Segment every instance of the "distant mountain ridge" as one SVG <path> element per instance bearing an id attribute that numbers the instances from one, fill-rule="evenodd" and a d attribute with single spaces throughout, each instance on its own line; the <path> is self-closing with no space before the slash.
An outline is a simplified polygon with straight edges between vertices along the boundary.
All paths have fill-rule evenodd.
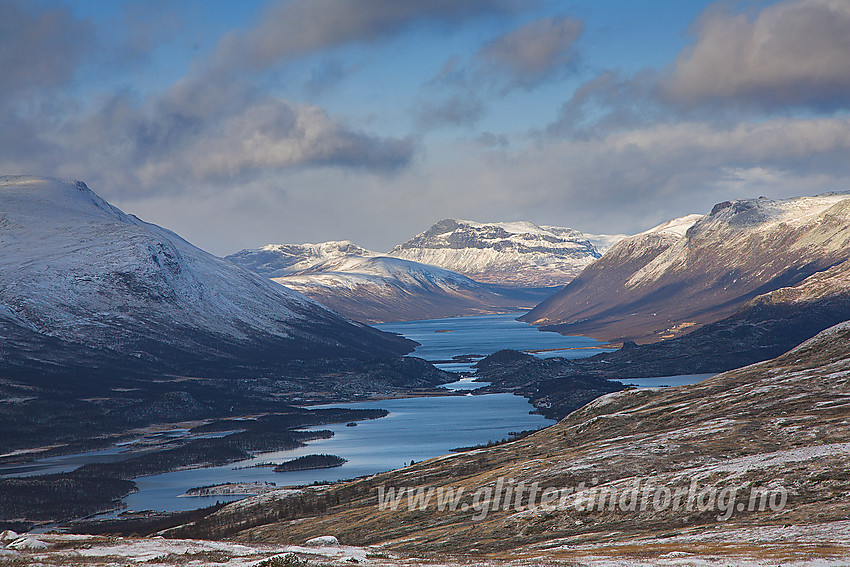
<path id="1" fill-rule="evenodd" d="M 225 258 L 271 278 L 277 283 L 302 293 L 355 320 L 372 323 L 518 311 L 532 307 L 554 290 L 544 289 L 520 290 L 477 282 L 461 274 L 439 267 L 384 255 L 362 248 L 347 241 L 334 241 L 316 244 L 296 244 L 268 245 L 258 249 L 243 250 Z"/>
<path id="2" fill-rule="evenodd" d="M 172 232 L 124 213 L 93 193 L 84 183 L 21 176 L 0 178 L 0 325 L 5 339 L 0 347 L 0 362 L 6 370 L 49 372 L 120 366 L 128 371 L 237 373 L 249 366 L 268 369 L 288 360 L 330 357 L 372 358 L 402 354 L 412 350 L 411 342 L 347 320 L 312 300 L 195 247 Z"/>
<path id="3" fill-rule="evenodd" d="M 310 269 L 328 260 L 345 258 L 350 256 L 365 257 L 377 256 L 377 253 L 360 247 L 349 241 L 331 241 L 315 244 L 308 243 L 300 244 L 270 244 L 257 249 L 245 249 L 233 254 L 226 256 L 226 259 L 252 271 L 270 278 L 282 277 Z"/>
<path id="4" fill-rule="evenodd" d="M 839 266 L 850 258 L 850 193 L 831 193 L 784 200 L 748 199 L 719 203 L 707 214 L 682 217 L 621 241 L 563 289 L 540 304 L 520 319 L 548 329 L 568 334 L 585 334 L 604 340 L 635 340 L 649 342 L 681 336 L 703 325 L 730 317 L 752 300 L 773 304 L 772 311 L 776 312 L 777 298 L 822 293 L 836 296 L 850 291 L 841 279 L 843 271 Z M 760 298 L 772 292 L 771 301 Z"/>
<path id="5" fill-rule="evenodd" d="M 480 282 L 521 287 L 563 286 L 602 255 L 585 234 L 575 229 L 550 226 L 539 226 L 526 221 L 486 223 L 455 219 L 443 219 L 425 231 L 391 249 L 387 255 L 438 266 L 458 272 Z M 618 236 L 594 235 L 595 240 L 603 245 L 617 240 Z"/>

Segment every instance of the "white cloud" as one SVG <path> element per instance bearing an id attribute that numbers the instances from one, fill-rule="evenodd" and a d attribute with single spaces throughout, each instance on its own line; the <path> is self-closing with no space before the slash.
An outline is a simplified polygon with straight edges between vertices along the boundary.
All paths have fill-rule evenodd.
<path id="1" fill-rule="evenodd" d="M 690 106 L 715 102 L 735 102 L 770 108 L 793 105 L 833 108 L 850 106 L 850 3 L 845 0 L 798 0 L 781 2 L 765 8 L 754 18 L 717 9 L 709 10 L 697 23 L 695 44 L 679 55 L 662 87 L 662 93 L 670 100 Z"/>

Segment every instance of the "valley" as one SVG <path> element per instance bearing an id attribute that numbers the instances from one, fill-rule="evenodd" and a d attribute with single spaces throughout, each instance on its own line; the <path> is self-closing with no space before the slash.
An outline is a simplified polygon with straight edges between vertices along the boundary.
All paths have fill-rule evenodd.
<path id="1" fill-rule="evenodd" d="M 850 549 L 850 0 L 698 0 L 687 2 L 456 0 L 168 0 L 0 0 L 0 567 L 849 567 Z"/>
<path id="2" fill-rule="evenodd" d="M 847 458 L 848 326 L 838 325 L 778 359 L 729 372 L 697 384 L 665 390 L 632 390 L 606 395 L 543 431 L 504 445 L 430 460 L 404 469 L 340 485 L 248 500 L 166 533 L 170 537 L 229 538 L 249 544 L 293 545 L 318 535 L 333 534 L 351 546 L 376 546 L 387 552 L 426 558 L 452 557 L 475 547 L 478 559 L 496 562 L 515 560 L 565 562 L 615 556 L 638 563 L 660 561 L 674 549 L 700 559 L 720 556 L 733 561 L 792 561 L 821 556 L 826 562 L 846 559 L 847 548 L 840 542 L 848 512 Z M 664 486 L 688 494 L 689 484 L 704 496 L 734 489 L 743 499 L 698 506 L 683 496 L 679 503 L 635 508 L 586 499 L 602 494 L 630 494 L 630 489 L 655 494 Z M 408 506 L 406 498 L 393 508 L 379 506 L 381 489 L 445 487 L 463 491 L 456 508 Z M 503 486 L 509 478 L 526 486 L 555 487 L 566 492 L 545 504 L 518 501 L 503 507 L 493 501 L 495 486 Z M 751 493 L 757 486 L 776 491 L 775 505 L 750 507 Z M 794 534 L 794 547 L 778 533 Z"/>
<path id="3" fill-rule="evenodd" d="M 89 536 L 45 536 L 54 548 L 75 549 L 74 540 L 109 547 L 97 534 L 240 541 L 248 558 L 283 552 L 320 561 L 353 557 L 389 565 L 408 559 L 426 564 L 464 555 L 472 546 L 487 561 L 581 561 L 591 553 L 661 558 L 672 549 L 710 550 L 707 527 L 738 542 L 732 556 L 757 541 L 767 559 L 800 557 L 769 539 L 778 526 L 794 525 L 827 559 L 845 552 L 828 538 L 846 513 L 845 452 L 848 294 L 843 193 L 779 201 L 760 199 L 718 204 L 708 215 L 689 215 L 631 237 L 592 235 L 550 226 L 446 220 L 383 255 L 345 241 L 265 246 L 217 259 L 166 230 L 122 213 L 78 182 L 6 177 L 0 185 L 5 194 L 0 329 L 3 333 L 0 423 L 8 433 L 0 446 L 0 522 L 5 529 L 70 531 Z M 748 499 L 783 498 L 779 507 L 694 509 L 694 494 L 728 494 L 771 488 Z M 645 494 L 640 510 L 579 505 L 591 496 L 629 493 Z M 689 508 L 657 509 L 647 504 L 661 486 L 689 499 Z M 321 551 L 301 544 L 330 533 L 346 544 Z M 429 509 L 427 494 L 454 497 L 452 508 Z M 238 562 L 239 553 L 223 546 L 218 556 Z M 736 257 L 723 270 L 713 253 Z M 558 498 L 536 501 L 549 487 Z M 612 247 L 601 255 L 593 242 Z M 750 258 L 773 259 L 754 266 Z"/>

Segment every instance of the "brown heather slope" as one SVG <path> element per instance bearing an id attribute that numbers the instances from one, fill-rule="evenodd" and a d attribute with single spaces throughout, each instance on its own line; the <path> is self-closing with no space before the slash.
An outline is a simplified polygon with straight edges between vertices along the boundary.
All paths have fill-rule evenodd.
<path id="1" fill-rule="evenodd" d="M 587 335 L 606 341 L 634 340 L 645 343 L 676 337 L 731 315 L 753 298 L 780 288 L 794 286 L 812 275 L 850 259 L 850 194 L 828 194 L 778 201 L 763 199 L 742 200 L 717 204 L 708 215 L 684 217 L 621 241 L 564 288 L 520 319 L 562 334 Z"/>
<path id="2" fill-rule="evenodd" d="M 433 459 L 403 469 L 339 485 L 268 495 L 232 504 L 198 522 L 172 530 L 166 535 L 182 537 L 229 538 L 248 542 L 300 543 L 311 537 L 332 534 L 351 545 L 383 544 L 387 549 L 429 557 L 473 557 L 483 559 L 573 560 L 590 556 L 612 556 L 652 561 L 672 552 L 784 562 L 803 559 L 849 557 L 850 504 L 850 323 L 839 324 L 779 358 L 722 374 L 698 384 L 668 389 L 627 390 L 601 397 L 547 429 L 512 443 Z M 587 512 L 575 506 L 589 496 L 614 489 L 621 495 L 636 487 L 655 497 L 657 488 L 675 490 L 687 490 L 692 480 L 710 504 L 712 488 L 734 503 L 728 519 L 720 519 L 726 508 L 686 510 L 684 496 L 677 509 L 656 509 L 653 504 L 632 511 L 604 506 Z M 500 477 L 562 489 L 584 485 L 597 491 L 572 494 L 553 505 L 524 510 L 493 511 L 476 521 L 472 496 L 477 489 L 496 486 Z M 434 501 L 425 510 L 409 509 L 405 500 L 396 510 L 378 510 L 377 491 L 379 487 L 464 487 L 457 511 L 437 511 Z M 749 510 L 753 486 L 769 490 L 777 509 L 760 509 L 760 496 Z M 780 507 L 783 490 L 788 500 Z"/>

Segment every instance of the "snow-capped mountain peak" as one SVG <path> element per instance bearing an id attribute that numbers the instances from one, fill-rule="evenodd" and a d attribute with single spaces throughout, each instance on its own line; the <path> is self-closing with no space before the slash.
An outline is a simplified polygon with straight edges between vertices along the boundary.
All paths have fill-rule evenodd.
<path id="1" fill-rule="evenodd" d="M 697 214 L 690 214 L 667 221 L 638 234 L 637 236 L 642 236 L 652 234 L 667 235 L 679 238 L 683 237 L 689 228 L 690 228 L 699 220 L 704 216 Z"/>
<path id="2" fill-rule="evenodd" d="M 245 250 L 227 257 L 227 259 L 271 277 L 277 283 L 305 294 L 354 319 L 370 323 L 488 313 L 517 311 L 535 304 L 543 296 L 538 292 L 520 293 L 477 282 L 459 273 L 440 267 L 376 253 L 343 241 L 314 244 L 265 246 L 255 250 Z"/>
<path id="3" fill-rule="evenodd" d="M 456 219 L 443 219 L 425 231 L 390 250 L 389 255 L 443 267 L 463 274 L 482 282 L 528 287 L 562 285 L 574 277 L 585 267 L 601 256 L 595 246 L 579 231 L 569 228 L 535 224 L 525 221 L 487 223 Z"/>

